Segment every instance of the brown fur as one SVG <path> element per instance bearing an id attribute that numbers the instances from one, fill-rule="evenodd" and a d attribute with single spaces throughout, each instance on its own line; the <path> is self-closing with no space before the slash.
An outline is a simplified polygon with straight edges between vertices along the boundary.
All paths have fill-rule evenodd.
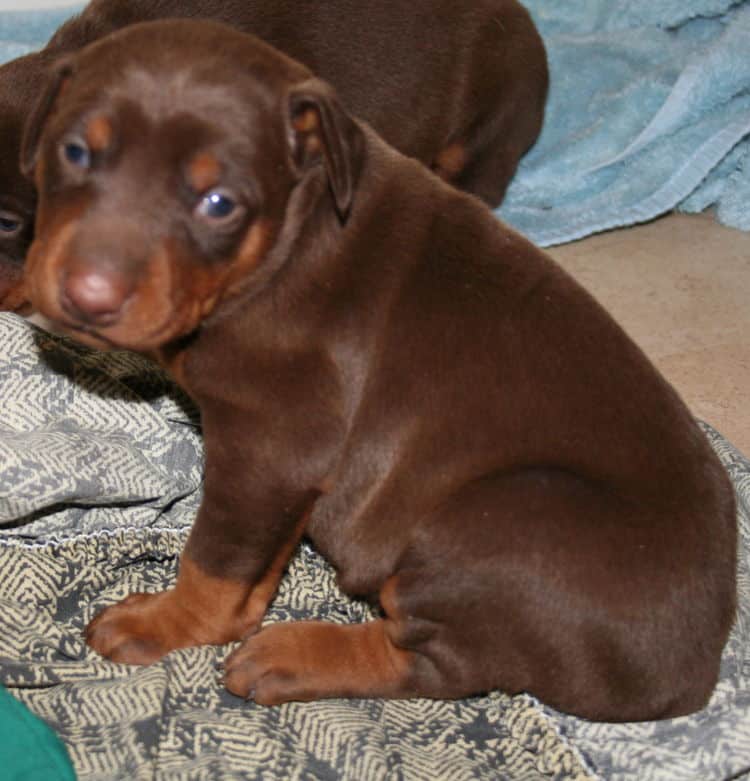
<path id="1" fill-rule="evenodd" d="M 23 311 L 28 307 L 22 277 L 24 259 L 32 238 L 36 193 L 18 167 L 21 130 L 44 77 L 60 57 L 131 23 L 173 17 L 207 17 L 254 33 L 303 62 L 335 85 L 347 109 L 369 122 L 395 147 L 431 166 L 457 186 L 478 195 L 492 205 L 499 204 L 520 158 L 536 139 L 541 127 L 548 80 L 545 50 L 528 14 L 516 0 L 474 0 L 470 4 L 448 0 L 420 0 L 406 4 L 400 0 L 195 0 L 92 0 L 82 13 L 65 23 L 43 51 L 0 66 L 0 309 Z M 106 142 L 106 127 L 95 124 L 93 144 Z M 443 166 L 444 148 L 453 148 L 451 168 Z"/>
<path id="2" fill-rule="evenodd" d="M 40 194 L 39 233 L 30 253 L 29 288 L 39 310 L 86 343 L 148 351 L 169 368 L 200 406 L 206 452 L 205 494 L 173 590 L 111 607 L 88 627 L 89 645 L 115 660 L 146 664 L 173 647 L 246 638 L 225 664 L 228 689 L 263 703 L 336 696 L 459 697 L 493 689 L 531 692 L 557 708 L 592 719 L 635 720 L 677 716 L 703 707 L 716 682 L 721 653 L 734 617 L 736 536 L 733 489 L 713 451 L 676 393 L 599 305 L 543 253 L 497 221 L 490 211 L 384 143 L 342 108 L 330 86 L 256 39 L 207 22 L 156 23 L 133 27 L 83 51 L 60 77 L 66 92 L 43 103 L 28 136 L 26 158 L 36 161 Z M 303 530 L 335 567 L 343 590 L 380 601 L 383 618 L 357 627 L 298 621 L 260 629 L 260 620 L 286 559 Z M 117 146 L 82 169 L 65 159 L 63 143 L 92 115 L 109 117 Z M 205 217 L 203 193 L 190 193 L 189 162 L 207 151 L 221 163 L 220 192 L 232 194 L 237 211 Z"/>

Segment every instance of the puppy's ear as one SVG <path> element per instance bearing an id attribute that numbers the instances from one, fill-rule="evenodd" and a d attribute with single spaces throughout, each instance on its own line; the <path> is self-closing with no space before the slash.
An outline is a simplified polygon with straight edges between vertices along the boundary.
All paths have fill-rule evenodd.
<path id="1" fill-rule="evenodd" d="M 332 87 L 322 80 L 311 79 L 293 87 L 289 96 L 289 135 L 292 160 L 300 175 L 312 167 L 322 163 L 325 168 L 338 215 L 342 221 L 346 219 L 352 203 L 362 165 L 364 152 L 364 139 L 361 129 L 340 105 Z"/>
<path id="2" fill-rule="evenodd" d="M 29 178 L 33 178 L 34 170 L 38 159 L 40 142 L 44 127 L 55 106 L 57 99 L 64 89 L 73 72 L 72 62 L 66 59 L 60 61 L 50 70 L 46 84 L 40 97 L 33 107 L 25 123 L 21 148 L 21 157 L 20 164 L 22 173 Z"/>

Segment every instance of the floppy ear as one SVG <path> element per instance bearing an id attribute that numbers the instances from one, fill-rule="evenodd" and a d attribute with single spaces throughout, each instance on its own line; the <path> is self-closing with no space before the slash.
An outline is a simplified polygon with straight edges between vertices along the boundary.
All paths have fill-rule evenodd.
<path id="1" fill-rule="evenodd" d="M 338 215 L 343 222 L 346 218 L 352 203 L 363 160 L 364 140 L 361 129 L 340 105 L 332 87 L 322 80 L 310 79 L 292 88 L 289 95 L 288 111 L 290 147 L 292 160 L 300 174 L 320 163 L 324 165 Z"/>
<path id="2" fill-rule="evenodd" d="M 39 99 L 33 107 L 25 123 L 21 149 L 21 156 L 20 165 L 22 173 L 29 178 L 33 178 L 34 170 L 38 159 L 39 147 L 43 130 L 47 120 L 53 109 L 57 99 L 73 72 L 72 62 L 64 60 L 55 65 L 50 71 L 46 85 Z"/>

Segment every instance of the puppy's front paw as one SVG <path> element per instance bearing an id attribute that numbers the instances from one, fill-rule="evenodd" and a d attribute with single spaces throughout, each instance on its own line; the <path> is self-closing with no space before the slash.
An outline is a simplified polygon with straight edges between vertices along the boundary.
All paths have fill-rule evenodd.
<path id="1" fill-rule="evenodd" d="M 293 700 L 305 700 L 314 699 L 316 695 L 305 690 L 305 672 L 301 650 L 297 647 L 295 625 L 273 625 L 250 636 L 224 661 L 224 684 L 231 693 L 264 705 L 276 705 Z"/>
<path id="2" fill-rule="evenodd" d="M 153 594 L 134 594 L 98 614 L 88 625 L 85 632 L 86 641 L 90 647 L 102 655 L 116 662 L 141 665 L 151 664 L 174 649 L 201 643 L 190 630 L 190 619 L 176 603 L 170 591 Z"/>

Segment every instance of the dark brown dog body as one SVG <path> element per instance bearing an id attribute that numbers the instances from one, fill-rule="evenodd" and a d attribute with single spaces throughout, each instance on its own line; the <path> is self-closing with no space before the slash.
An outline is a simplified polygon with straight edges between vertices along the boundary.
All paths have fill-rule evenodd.
<path id="1" fill-rule="evenodd" d="M 311 0 L 301 3 L 294 0 L 93 0 L 81 14 L 66 23 L 54 36 L 45 50 L 0 67 L 0 213 L 0 309 L 22 310 L 26 302 L 21 285 L 23 261 L 32 237 L 35 192 L 18 168 L 21 127 L 50 66 L 56 58 L 134 22 L 173 17 L 206 17 L 252 32 L 303 63 L 334 85 L 347 110 L 372 124 L 383 137 L 401 151 L 429 165 L 454 184 L 476 194 L 492 205 L 498 205 L 523 153 L 531 146 L 540 131 L 547 88 L 547 67 L 543 44 L 526 10 L 515 0 L 482 0 L 466 3 L 449 0 L 417 0 L 408 4 L 398 0 Z"/>
<path id="2" fill-rule="evenodd" d="M 325 83 L 257 40 L 205 22 L 138 25 L 80 53 L 27 136 L 26 163 L 35 166 L 41 196 L 38 233 L 29 258 L 29 287 L 38 309 L 89 344 L 150 351 L 168 367 L 201 407 L 206 449 L 205 496 L 171 592 L 133 597 L 99 615 L 87 629 L 91 647 L 116 660 L 145 664 L 176 647 L 246 638 L 226 664 L 227 687 L 262 703 L 335 696 L 458 697 L 498 687 L 510 692 L 528 690 L 554 706 L 589 718 L 621 720 L 675 716 L 702 707 L 712 690 L 734 613 L 736 537 L 733 490 L 715 455 L 679 398 L 605 312 L 546 256 L 496 220 L 477 200 L 451 188 L 346 115 Z M 334 565 L 346 592 L 379 599 L 384 618 L 355 627 L 300 621 L 257 630 L 289 554 L 305 531 Z M 185 69 L 185 51 L 197 64 Z"/>

